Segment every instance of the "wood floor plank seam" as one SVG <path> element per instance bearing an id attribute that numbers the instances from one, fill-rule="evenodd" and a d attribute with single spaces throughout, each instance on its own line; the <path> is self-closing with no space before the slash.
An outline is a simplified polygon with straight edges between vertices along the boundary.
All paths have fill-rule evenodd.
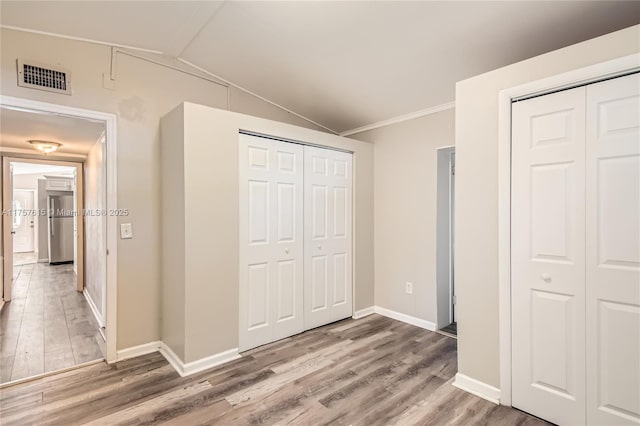
<path id="1" fill-rule="evenodd" d="M 509 407 L 497 406 L 452 386 L 453 377 L 457 371 L 456 340 L 410 325 L 374 314 L 359 320 L 345 320 L 245 352 L 238 360 L 186 377 L 180 377 L 160 354 L 155 353 L 129 359 L 113 365 L 103 364 L 0 389 L 0 422 L 5 426 L 29 424 L 48 425 L 169 425 L 180 426 L 205 424 L 238 425 L 412 425 L 417 424 L 440 425 L 542 425 L 546 423 Z"/>

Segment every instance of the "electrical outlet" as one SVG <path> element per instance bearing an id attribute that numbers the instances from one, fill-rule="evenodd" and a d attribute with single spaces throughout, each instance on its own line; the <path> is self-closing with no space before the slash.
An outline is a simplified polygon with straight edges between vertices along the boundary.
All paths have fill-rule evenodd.
<path id="1" fill-rule="evenodd" d="M 410 282 L 406 282 L 405 285 L 405 290 L 407 294 L 412 294 L 413 292 L 413 284 Z"/>

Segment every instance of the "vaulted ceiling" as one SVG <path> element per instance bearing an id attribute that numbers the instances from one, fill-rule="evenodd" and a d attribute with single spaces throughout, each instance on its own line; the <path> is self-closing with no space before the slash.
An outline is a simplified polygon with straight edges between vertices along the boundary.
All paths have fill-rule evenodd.
<path id="1" fill-rule="evenodd" d="M 419 1 L 300 1 L 296 2 L 246 1 L 210 2 L 170 1 L 51 1 L 39 2 L 2 0 L 0 22 L 5 27 L 33 30 L 144 49 L 183 59 L 332 129 L 339 132 L 453 101 L 455 82 L 515 62 L 636 24 L 640 22 L 640 1 L 501 1 L 497 2 Z"/>

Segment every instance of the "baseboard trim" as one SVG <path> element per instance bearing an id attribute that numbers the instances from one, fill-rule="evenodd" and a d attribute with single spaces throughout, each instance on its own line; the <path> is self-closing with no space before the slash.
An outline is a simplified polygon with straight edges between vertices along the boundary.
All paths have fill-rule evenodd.
<path id="1" fill-rule="evenodd" d="M 162 344 L 160 341 L 155 341 L 120 350 L 117 351 L 117 361 L 121 361 L 123 360 L 140 356 L 159 351 Z"/>
<path id="2" fill-rule="evenodd" d="M 96 306 L 85 286 L 83 293 L 83 294 L 100 328 L 106 327 L 105 326 L 104 321 L 102 316 L 99 312 Z"/>
<path id="3" fill-rule="evenodd" d="M 354 313 L 352 317 L 354 319 L 359 319 L 375 313 L 375 306 L 371 306 L 354 312 Z"/>
<path id="4" fill-rule="evenodd" d="M 456 373 L 454 383 L 453 381 L 453 386 L 498 405 L 500 404 L 500 389 L 482 382 L 460 373 Z"/>
<path id="5" fill-rule="evenodd" d="M 435 323 L 398 312 L 378 306 L 374 306 L 374 312 L 383 316 L 407 323 L 430 331 L 435 331 L 437 328 Z"/>
<path id="6" fill-rule="evenodd" d="M 223 364 L 240 358 L 241 357 L 238 351 L 238 347 L 222 352 L 194 361 L 185 364 L 170 347 L 162 342 L 161 341 L 159 351 L 175 369 L 181 377 L 185 377 Z"/>
<path id="7" fill-rule="evenodd" d="M 2 312 L 2 310 L 5 304 L 5 301 L 2 299 L 0 299 L 0 312 Z"/>

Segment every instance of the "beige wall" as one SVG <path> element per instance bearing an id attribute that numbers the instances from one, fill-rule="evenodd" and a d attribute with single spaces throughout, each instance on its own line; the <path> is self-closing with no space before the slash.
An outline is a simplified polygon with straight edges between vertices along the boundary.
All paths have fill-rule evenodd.
<path id="1" fill-rule="evenodd" d="M 0 33 L 0 94 L 113 113 L 117 115 L 118 144 L 117 151 L 118 207 L 130 209 L 130 216 L 119 218 L 119 223 L 133 223 L 134 239 L 118 241 L 118 313 L 117 348 L 121 349 L 157 340 L 160 336 L 160 216 L 159 118 L 182 102 L 187 101 L 223 108 L 227 105 L 227 92 L 226 88 L 198 78 L 121 54 L 117 55 L 115 88 L 111 90 L 103 87 L 103 73 L 109 73 L 111 64 L 111 48 L 105 46 L 10 30 L 2 29 Z M 61 95 L 17 86 L 16 58 L 23 58 L 47 64 L 57 64 L 72 71 L 73 96 Z M 254 98 L 231 91 L 231 109 L 302 126 L 314 127 L 303 120 Z"/>
<path id="2" fill-rule="evenodd" d="M 103 320 L 104 320 L 103 304 L 104 300 L 103 292 L 106 287 L 106 264 L 104 260 L 104 249 L 106 242 L 106 216 L 93 213 L 106 210 L 106 168 L 103 160 L 105 146 L 101 139 L 95 143 L 87 155 L 84 167 L 84 176 L 85 190 L 84 195 L 85 209 L 88 213 L 85 217 L 85 288 Z"/>
<path id="3" fill-rule="evenodd" d="M 447 110 L 442 112 L 351 136 L 359 140 L 374 142 L 374 172 L 375 296 L 375 305 L 431 322 L 437 323 L 436 272 L 436 230 L 437 148 L 454 144 L 454 110 Z M 404 284 L 408 281 L 413 283 L 413 295 L 406 294 Z"/>
<path id="4" fill-rule="evenodd" d="M 176 198 L 172 208 L 182 208 L 184 216 L 178 213 L 163 216 L 163 229 L 173 228 L 184 232 L 165 232 L 163 238 L 164 264 L 167 271 L 164 275 L 165 305 L 185 304 L 181 307 L 164 306 L 167 316 L 163 318 L 163 338 L 165 329 L 171 328 L 170 340 L 175 340 L 173 324 L 184 323 L 184 362 L 190 362 L 238 347 L 239 321 L 239 129 L 354 151 L 354 290 L 355 310 L 371 306 L 373 302 L 373 148 L 371 144 L 272 121 L 188 103 L 182 108 L 177 108 L 163 119 L 162 128 L 163 188 L 163 195 L 183 194 L 184 199 Z M 181 274 L 184 278 L 184 303 L 181 294 L 176 295 L 174 281 L 179 282 Z M 183 155 L 175 151 L 184 142 Z M 180 185 L 183 178 L 184 191 L 173 185 Z M 184 138 L 179 134 L 184 128 Z M 183 272 L 181 262 L 186 263 Z M 183 160 L 184 168 L 178 165 Z"/>
<path id="5" fill-rule="evenodd" d="M 456 241 L 456 263 L 455 268 L 458 302 L 458 350 L 459 372 L 492 386 L 499 387 L 498 254 L 498 92 L 504 89 L 634 53 L 640 52 L 640 25 L 623 30 L 546 54 L 460 82 L 456 85 Z"/>

